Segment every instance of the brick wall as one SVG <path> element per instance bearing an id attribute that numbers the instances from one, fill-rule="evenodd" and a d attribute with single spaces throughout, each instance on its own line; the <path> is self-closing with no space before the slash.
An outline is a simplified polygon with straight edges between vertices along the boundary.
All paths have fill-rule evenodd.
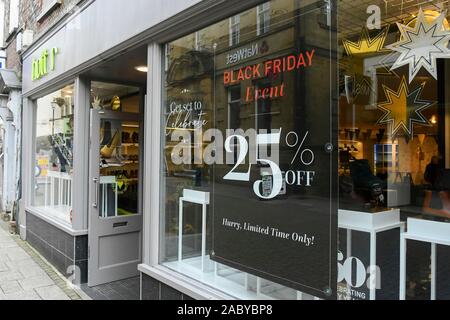
<path id="1" fill-rule="evenodd" d="M 34 33 L 34 39 L 36 39 L 46 32 L 60 20 L 66 16 L 77 10 L 78 6 L 87 0 L 62 0 L 62 4 L 51 12 L 49 14 L 43 21 L 39 22 L 37 20 L 39 16 L 44 9 L 43 5 L 45 1 L 43 0 L 20 0 L 19 15 L 19 29 L 26 30 L 32 30 Z M 5 31 L 5 49 L 7 56 L 6 68 L 16 70 L 20 77 L 21 74 L 21 57 L 16 51 L 16 34 L 9 35 L 10 0 L 4 0 L 5 4 L 5 17 L 3 27 Z"/>
<path id="2" fill-rule="evenodd" d="M 37 20 L 43 9 L 43 0 L 21 0 L 21 7 L 20 9 L 22 17 L 21 24 L 25 29 L 29 29 L 34 31 L 36 38 L 44 33 L 52 26 L 65 16 L 76 10 L 78 5 L 79 5 L 86 0 L 62 0 L 62 4 L 49 14 L 45 19 L 45 20 L 39 23 Z"/>

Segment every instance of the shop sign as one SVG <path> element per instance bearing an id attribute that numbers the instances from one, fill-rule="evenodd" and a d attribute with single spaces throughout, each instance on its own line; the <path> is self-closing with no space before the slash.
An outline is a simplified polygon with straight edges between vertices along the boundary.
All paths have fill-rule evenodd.
<path id="1" fill-rule="evenodd" d="M 46 49 L 43 50 L 39 58 L 33 59 L 32 64 L 32 81 L 38 80 L 48 75 L 50 71 L 54 71 L 56 67 L 56 57 L 59 52 L 59 48 L 53 47 L 50 51 Z"/>
<path id="2" fill-rule="evenodd" d="M 205 152 L 214 150 L 215 169 L 212 199 L 212 238 L 210 255 L 211 260 L 259 277 L 261 295 L 275 283 L 325 299 L 335 299 L 337 295 L 337 202 L 334 196 L 337 192 L 337 164 L 334 146 L 337 142 L 333 110 L 336 110 L 334 91 L 337 80 L 334 71 L 332 57 L 336 50 L 328 30 L 324 29 L 323 39 L 331 38 L 329 42 L 321 41 L 322 36 L 310 37 L 314 32 L 304 30 L 305 43 L 301 45 L 294 44 L 289 51 L 279 50 L 279 56 L 271 57 L 235 67 L 229 66 L 220 75 L 221 86 L 225 88 L 240 88 L 240 106 L 228 111 L 228 116 L 239 117 L 240 125 L 251 125 L 253 118 L 247 121 L 246 116 L 250 115 L 256 117 L 256 128 L 229 130 L 224 133 L 204 134 L 209 137 L 214 136 L 216 148 L 207 147 Z M 314 26 L 317 22 L 316 14 L 302 16 L 302 25 Z M 224 120 L 216 118 L 215 128 L 219 128 Z M 206 141 L 195 141 L 193 145 L 204 145 Z M 278 48 L 271 48 L 275 55 Z M 319 85 L 321 92 L 316 94 Z"/>

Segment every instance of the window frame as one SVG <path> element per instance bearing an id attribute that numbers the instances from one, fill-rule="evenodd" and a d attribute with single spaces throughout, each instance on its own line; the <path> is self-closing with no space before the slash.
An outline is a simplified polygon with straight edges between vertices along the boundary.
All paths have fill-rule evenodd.
<path id="1" fill-rule="evenodd" d="M 42 0 L 41 11 L 37 18 L 37 21 L 40 23 L 57 8 L 62 4 L 62 0 Z"/>
<path id="2" fill-rule="evenodd" d="M 238 129 L 236 128 L 231 128 L 231 107 L 232 105 L 237 103 L 241 104 L 241 97 L 239 97 L 239 99 L 232 100 L 232 91 L 235 90 L 239 90 L 241 96 L 242 92 L 242 90 L 239 83 L 239 85 L 229 86 L 227 89 L 228 101 L 227 105 L 228 111 L 228 121 L 227 125 L 228 129 Z"/>
<path id="3" fill-rule="evenodd" d="M 73 115 L 74 113 L 74 123 L 76 118 L 75 111 L 75 81 L 71 81 L 66 84 L 62 86 L 58 86 L 58 89 L 52 91 L 48 93 L 43 94 L 33 100 L 32 107 L 33 118 L 32 139 L 32 161 L 31 163 L 32 167 L 32 171 L 31 181 L 33 188 L 31 194 L 31 201 L 29 207 L 36 211 L 40 213 L 38 214 L 44 215 L 44 211 L 42 207 L 36 206 L 35 203 L 36 193 L 34 188 L 36 181 L 36 176 L 34 175 L 36 163 L 37 130 L 38 99 L 39 100 L 48 96 L 63 89 L 69 85 L 73 85 L 74 87 L 72 95 L 74 106 Z M 63 221 L 51 214 L 45 213 L 48 218 L 62 225 L 67 225 L 67 227 L 73 227 L 73 221 L 70 223 Z M 73 212 L 74 199 L 75 191 L 74 193 L 75 188 L 73 184 L 73 177 L 72 180 L 72 193 L 70 197 L 72 201 L 72 205 L 70 211 Z M 75 140 L 75 127 L 74 129 L 72 147 L 72 153 L 76 154 L 73 152 Z M 72 170 L 75 171 L 74 162 L 74 158 L 73 156 Z"/>
<path id="4" fill-rule="evenodd" d="M 24 171 L 22 179 L 24 181 L 23 185 L 24 205 L 26 212 L 39 217 L 58 228 L 74 236 L 83 235 L 88 234 L 88 217 L 87 212 L 89 204 L 88 194 L 84 192 L 73 192 L 72 197 L 72 206 L 73 218 L 71 224 L 65 223 L 61 223 L 60 219 L 54 219 L 52 215 L 47 214 L 33 206 L 35 193 L 34 192 L 34 175 L 36 156 L 36 128 L 37 100 L 55 91 L 54 88 L 60 89 L 72 84 L 74 85 L 73 95 L 74 107 L 74 125 L 73 156 L 74 172 L 78 172 L 73 178 L 73 190 L 82 190 L 87 185 L 89 180 L 88 173 L 89 160 L 87 156 L 89 149 L 89 136 L 90 110 L 85 106 L 89 106 L 90 100 L 90 93 L 89 80 L 79 77 L 59 82 L 51 88 L 47 88 L 36 94 L 24 97 L 24 109 L 30 112 L 24 112 L 23 119 L 23 125 L 28 133 L 24 135 L 23 148 L 23 155 Z"/>
<path id="5" fill-rule="evenodd" d="M 241 30 L 240 29 L 241 20 L 240 13 L 229 18 L 229 45 L 230 47 L 234 46 L 239 45 L 240 41 Z"/>
<path id="6" fill-rule="evenodd" d="M 271 2 L 269 1 L 255 7 L 257 8 L 256 9 L 257 31 L 257 36 L 260 36 L 265 34 L 269 32 L 270 31 L 271 21 L 271 15 L 270 17 L 271 9 Z"/>

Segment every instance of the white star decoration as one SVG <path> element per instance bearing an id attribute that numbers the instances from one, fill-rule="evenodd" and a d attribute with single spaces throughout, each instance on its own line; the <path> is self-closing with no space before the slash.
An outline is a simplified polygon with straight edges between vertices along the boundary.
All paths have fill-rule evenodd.
<path id="1" fill-rule="evenodd" d="M 446 30 L 444 26 L 444 21 L 446 16 L 446 12 L 442 13 L 430 23 L 426 18 L 421 8 L 420 10 L 414 28 L 398 23 L 397 24 L 401 34 L 400 41 L 385 47 L 401 54 L 390 70 L 396 69 L 405 65 L 409 65 L 409 82 L 410 84 L 423 66 L 437 81 L 437 65 L 436 60 L 440 58 L 450 58 L 450 50 L 448 46 L 450 39 L 450 30 Z"/>

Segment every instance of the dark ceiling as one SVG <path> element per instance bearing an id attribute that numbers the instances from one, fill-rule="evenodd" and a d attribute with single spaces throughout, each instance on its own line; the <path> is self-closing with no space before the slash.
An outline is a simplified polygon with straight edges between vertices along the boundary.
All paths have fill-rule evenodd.
<path id="1" fill-rule="evenodd" d="M 147 80 L 147 73 L 140 72 L 134 69 L 137 66 L 147 65 L 147 45 L 124 53 L 112 59 L 106 61 L 83 75 L 86 76 L 93 80 L 97 80 L 121 83 L 124 84 L 145 85 Z"/>

